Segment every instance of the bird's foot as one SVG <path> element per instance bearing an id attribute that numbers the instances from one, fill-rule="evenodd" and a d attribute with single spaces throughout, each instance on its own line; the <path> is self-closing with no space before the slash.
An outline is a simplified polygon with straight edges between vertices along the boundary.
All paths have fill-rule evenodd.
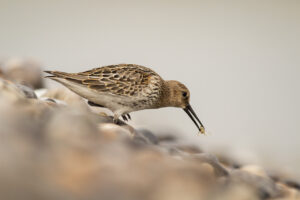
<path id="1" fill-rule="evenodd" d="M 129 114 L 125 114 L 123 115 L 122 116 L 123 120 L 126 121 L 131 120 L 131 116 Z"/>
<path id="2" fill-rule="evenodd" d="M 122 115 L 122 117 L 124 121 L 128 121 L 128 119 L 126 115 Z"/>

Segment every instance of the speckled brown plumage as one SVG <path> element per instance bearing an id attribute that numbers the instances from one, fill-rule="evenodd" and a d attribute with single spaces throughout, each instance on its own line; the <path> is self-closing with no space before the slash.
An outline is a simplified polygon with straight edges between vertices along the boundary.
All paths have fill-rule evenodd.
<path id="1" fill-rule="evenodd" d="M 142 91 L 151 88 L 155 91 L 159 91 L 159 87 L 161 86 L 161 79 L 159 75 L 153 71 L 145 67 L 137 65 L 129 64 L 123 64 L 119 65 L 112 65 L 94 69 L 79 73 L 76 75 L 87 77 L 82 80 L 82 84 L 87 85 L 89 88 L 104 92 L 109 92 L 116 95 L 129 96 L 138 96 L 142 94 Z M 151 87 L 148 86 L 152 83 Z M 147 92 L 150 93 L 150 91 Z"/>
<path id="2" fill-rule="evenodd" d="M 98 92 L 109 93 L 115 95 L 133 98 L 133 97 L 138 101 L 145 104 L 145 103 L 152 104 L 157 100 L 160 94 L 160 90 L 162 86 L 162 80 L 160 76 L 156 73 L 150 69 L 139 65 L 129 64 L 122 64 L 118 65 L 111 65 L 92 69 L 84 72 L 76 73 L 69 73 L 53 71 L 48 71 L 46 72 L 58 77 L 62 77 L 70 81 L 80 84 Z M 149 102 L 149 97 L 151 97 L 151 101 Z"/>
<path id="3" fill-rule="evenodd" d="M 114 112 L 114 118 L 115 120 L 122 116 L 124 120 L 131 117 L 127 116 L 130 112 L 144 109 L 148 109 L 172 106 L 186 109 L 189 105 L 189 91 L 183 84 L 177 81 L 165 81 L 154 71 L 146 67 L 133 64 L 121 64 L 117 65 L 111 65 L 93 69 L 78 73 L 70 73 L 55 71 L 45 71 L 53 76 L 48 76 L 48 77 L 63 84 L 71 90 L 83 97 L 89 100 L 90 104 L 98 105 L 109 109 Z M 200 127 L 196 124 L 198 128 L 203 127 L 200 121 Z"/>

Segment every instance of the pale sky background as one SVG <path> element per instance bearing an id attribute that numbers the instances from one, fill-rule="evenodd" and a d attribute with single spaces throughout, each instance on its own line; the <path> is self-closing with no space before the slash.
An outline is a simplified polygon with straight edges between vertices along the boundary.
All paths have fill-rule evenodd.
<path id="1" fill-rule="evenodd" d="M 197 136 L 197 128 L 182 110 L 173 108 L 137 112 L 132 114 L 132 125 L 147 128 L 156 132 L 171 132 L 200 145 L 209 151 L 218 149 L 229 153 L 248 163 L 257 163 L 272 168 L 280 168 L 296 174 L 300 179 L 300 93 L 300 1 L 283 0 L 203 1 L 83 1 L 66 1 L 0 0 L 0 59 L 12 57 L 34 58 L 42 63 L 45 69 L 77 72 L 109 64 L 130 63 L 143 65 L 153 69 L 166 79 L 173 79 L 181 81 L 191 90 L 191 104 L 210 133 L 210 136 Z"/>

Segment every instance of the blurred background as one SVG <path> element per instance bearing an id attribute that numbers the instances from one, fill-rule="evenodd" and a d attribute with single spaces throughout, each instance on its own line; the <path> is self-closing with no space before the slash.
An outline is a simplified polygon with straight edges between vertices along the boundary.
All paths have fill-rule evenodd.
<path id="1" fill-rule="evenodd" d="M 299 138 L 300 128 L 300 82 L 299 77 L 300 67 L 300 2 L 296 0 L 280 1 L 275 0 L 253 1 L 199 1 L 103 1 L 32 1 L 0 0 L 0 59 L 19 58 L 28 58 L 36 60 L 41 63 L 44 69 L 77 72 L 110 64 L 129 63 L 140 64 L 151 68 L 168 80 L 172 79 L 181 81 L 190 89 L 192 105 L 208 131 L 208 136 L 198 136 L 196 127 L 182 110 L 173 108 L 140 111 L 132 114 L 133 119 L 130 123 L 134 126 L 146 128 L 156 133 L 172 132 L 186 142 L 199 144 L 208 151 L 226 152 L 246 163 L 262 164 L 270 169 L 280 169 L 293 174 L 300 178 L 300 142 Z M 50 81 L 46 83 L 53 87 L 58 87 L 56 83 Z"/>

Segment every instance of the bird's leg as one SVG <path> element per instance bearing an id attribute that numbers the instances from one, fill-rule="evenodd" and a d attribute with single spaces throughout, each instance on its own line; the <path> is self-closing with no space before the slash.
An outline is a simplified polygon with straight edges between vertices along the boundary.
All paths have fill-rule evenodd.
<path id="1" fill-rule="evenodd" d="M 114 116 L 113 121 L 114 123 L 119 124 L 121 121 L 119 119 L 120 116 L 122 116 L 123 120 L 126 121 L 129 119 L 127 118 L 126 114 L 123 113 L 125 113 L 124 110 L 117 110 L 115 111 L 114 112 Z"/>
<path id="2" fill-rule="evenodd" d="M 124 121 L 126 121 L 131 120 L 131 116 L 128 114 L 124 114 L 122 115 L 121 115 Z"/>

